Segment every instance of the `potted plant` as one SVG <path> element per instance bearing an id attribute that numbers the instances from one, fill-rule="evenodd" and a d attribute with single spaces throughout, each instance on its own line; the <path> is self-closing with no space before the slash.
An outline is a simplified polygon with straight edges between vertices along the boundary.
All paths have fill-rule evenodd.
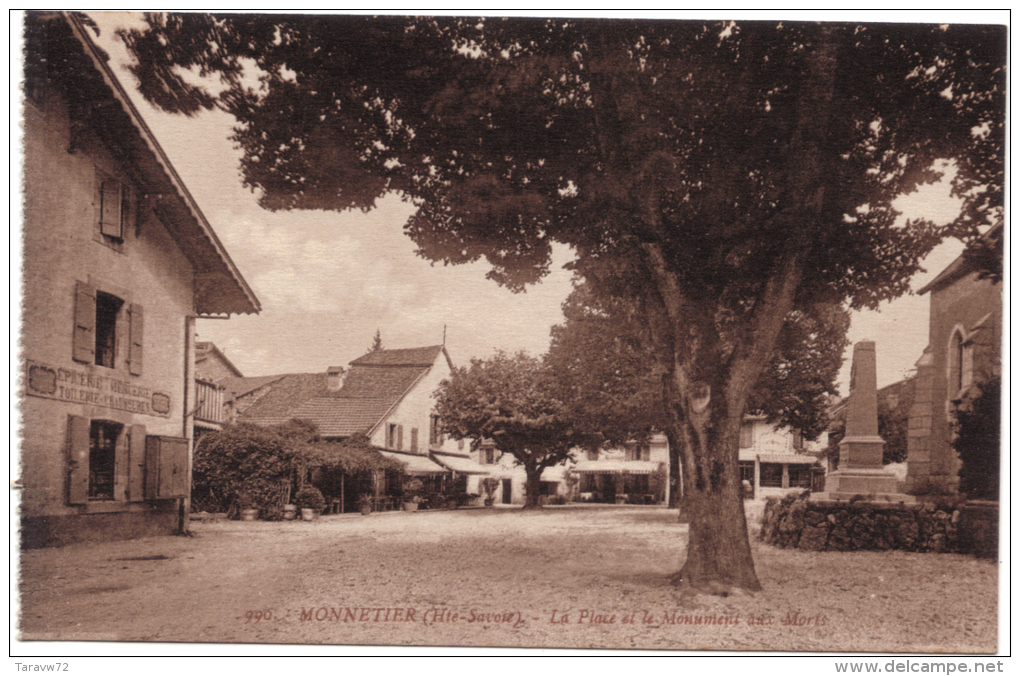
<path id="1" fill-rule="evenodd" d="M 294 504 L 286 504 L 283 508 L 283 520 L 295 520 L 298 507 Z"/>
<path id="2" fill-rule="evenodd" d="M 416 512 L 421 501 L 420 493 L 423 488 L 422 482 L 418 479 L 411 479 L 404 483 L 402 499 L 404 510 L 410 512 Z"/>
<path id="3" fill-rule="evenodd" d="M 374 500 L 372 493 L 363 493 L 359 499 L 359 507 L 362 515 L 367 516 L 371 514 Z"/>
<path id="4" fill-rule="evenodd" d="M 249 492 L 240 492 L 237 497 L 237 504 L 241 520 L 248 521 L 252 521 L 256 520 L 259 514 L 259 510 L 256 505 L 254 497 Z"/>
<path id="5" fill-rule="evenodd" d="M 325 501 L 321 492 L 313 486 L 307 486 L 298 491 L 295 497 L 295 503 L 297 507 L 301 509 L 302 519 L 305 521 L 312 521 L 321 513 L 325 506 Z"/>

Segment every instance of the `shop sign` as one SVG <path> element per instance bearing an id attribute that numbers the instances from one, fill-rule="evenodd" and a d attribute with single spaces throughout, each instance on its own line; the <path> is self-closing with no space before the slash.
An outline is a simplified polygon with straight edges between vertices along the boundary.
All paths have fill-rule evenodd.
<path id="1" fill-rule="evenodd" d="M 170 417 L 171 399 L 168 393 L 151 389 L 133 382 L 76 368 L 58 367 L 26 359 L 24 378 L 26 394 L 72 403 L 109 408 L 133 413 L 163 417 Z"/>

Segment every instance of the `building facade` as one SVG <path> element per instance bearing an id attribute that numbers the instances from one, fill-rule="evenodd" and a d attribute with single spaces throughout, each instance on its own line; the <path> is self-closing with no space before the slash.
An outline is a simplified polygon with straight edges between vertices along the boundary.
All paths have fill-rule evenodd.
<path id="1" fill-rule="evenodd" d="M 21 517 L 23 546 L 30 547 L 171 532 L 180 527 L 190 488 L 190 460 L 195 398 L 195 317 L 257 312 L 261 307 L 127 96 L 83 24 L 72 14 L 32 12 L 26 16 L 26 75 L 24 115 L 24 182 L 21 442 Z"/>
<path id="2" fill-rule="evenodd" d="M 753 497 L 760 498 L 784 495 L 789 492 L 823 489 L 815 477 L 825 475 L 820 459 L 824 449 L 819 442 L 807 443 L 797 431 L 767 423 L 763 416 L 746 416 L 741 427 L 739 446 L 739 465 L 742 481 Z"/>
<path id="3" fill-rule="evenodd" d="M 916 494 L 954 492 L 958 489 L 960 461 L 953 447 L 953 424 L 957 408 L 979 394 L 982 383 L 1001 374 L 1001 355 L 1003 306 L 1001 281 L 987 277 L 962 255 L 918 292 L 930 297 L 929 343 L 916 365 L 914 400 L 910 409 L 907 441 L 908 467 L 905 490 Z M 1003 236 L 1002 224 L 988 231 L 984 237 L 990 239 Z"/>

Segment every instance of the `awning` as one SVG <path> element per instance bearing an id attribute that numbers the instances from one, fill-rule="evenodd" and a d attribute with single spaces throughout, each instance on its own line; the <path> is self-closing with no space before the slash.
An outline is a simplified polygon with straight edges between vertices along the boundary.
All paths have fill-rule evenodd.
<path id="1" fill-rule="evenodd" d="M 576 472 L 590 474 L 652 474 L 658 471 L 662 463 L 647 461 L 596 460 L 580 462 L 572 469 Z"/>
<path id="2" fill-rule="evenodd" d="M 445 467 L 460 474 L 473 475 L 489 475 L 490 471 L 481 465 L 475 462 L 468 455 L 457 455 L 438 453 L 433 452 L 431 455 L 433 460 Z"/>
<path id="3" fill-rule="evenodd" d="M 429 475 L 448 474 L 448 470 L 432 461 L 429 457 L 422 455 L 395 453 L 387 451 L 379 451 L 383 456 L 404 464 L 404 473 L 408 475 Z"/>

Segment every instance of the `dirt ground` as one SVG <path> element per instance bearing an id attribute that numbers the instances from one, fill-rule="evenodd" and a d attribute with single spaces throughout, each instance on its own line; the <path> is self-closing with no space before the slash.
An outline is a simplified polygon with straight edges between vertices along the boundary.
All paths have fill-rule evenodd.
<path id="1" fill-rule="evenodd" d="M 751 540 L 763 593 L 723 598 L 679 592 L 667 579 L 681 564 L 687 525 L 676 523 L 676 511 L 654 507 L 561 507 L 526 513 L 515 508 L 322 517 L 318 522 L 192 522 L 195 537 L 165 537 L 22 552 L 21 565 L 21 640 L 65 640 L 674 649 L 990 653 L 996 652 L 997 566 L 963 555 L 895 552 L 818 553 L 779 549 Z"/>

